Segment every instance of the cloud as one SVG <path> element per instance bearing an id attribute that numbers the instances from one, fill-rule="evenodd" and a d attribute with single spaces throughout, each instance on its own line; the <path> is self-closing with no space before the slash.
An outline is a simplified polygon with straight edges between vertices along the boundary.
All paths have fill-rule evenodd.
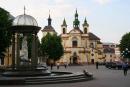
<path id="1" fill-rule="evenodd" d="M 102 5 L 107 4 L 111 2 L 111 0 L 94 0 L 97 2 Z"/>

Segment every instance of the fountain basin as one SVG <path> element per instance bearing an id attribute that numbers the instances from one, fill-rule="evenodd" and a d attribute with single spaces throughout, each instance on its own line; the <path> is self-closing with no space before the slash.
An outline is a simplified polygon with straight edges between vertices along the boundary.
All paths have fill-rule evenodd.
<path id="1" fill-rule="evenodd" d="M 0 85 L 28 85 L 43 84 L 48 84 L 63 83 L 67 83 L 78 82 L 91 80 L 93 79 L 93 75 L 87 75 L 83 73 L 79 73 L 65 72 L 60 72 L 54 71 L 49 74 L 47 75 L 41 75 L 43 74 L 32 76 L 30 75 L 26 76 L 20 75 L 22 76 L 12 76 L 14 75 L 9 76 L 9 75 L 7 76 L 3 75 L 5 76 L 0 76 Z"/>

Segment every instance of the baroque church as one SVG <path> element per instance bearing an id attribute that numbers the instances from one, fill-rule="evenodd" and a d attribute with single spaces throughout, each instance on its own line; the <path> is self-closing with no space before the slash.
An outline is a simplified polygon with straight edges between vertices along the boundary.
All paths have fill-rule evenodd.
<path id="1" fill-rule="evenodd" d="M 79 24 L 80 26 L 80 22 L 78 18 L 78 13 L 76 9 L 76 12 L 74 16 L 73 27 L 72 29 L 68 29 L 69 30 L 71 31 L 67 32 L 67 25 L 65 18 L 63 21 L 63 25 L 62 23 L 61 28 L 62 33 L 60 35 L 62 40 L 62 44 L 64 49 L 64 53 L 62 57 L 59 61 L 62 65 L 62 63 L 75 64 L 91 63 L 93 64 L 98 61 L 103 61 L 102 56 L 103 52 L 102 47 L 102 43 L 100 42 L 100 38 L 98 37 L 94 34 L 90 32 L 89 31 L 89 24 L 87 22 L 86 17 L 83 24 L 83 30 L 81 30 Z M 43 28 L 42 33 L 43 31 L 43 35 L 44 37 L 47 33 L 48 31 L 51 34 L 56 34 L 56 32 L 54 28 L 52 27 L 51 22 L 52 20 L 49 13 L 48 24 L 48 25 Z"/>

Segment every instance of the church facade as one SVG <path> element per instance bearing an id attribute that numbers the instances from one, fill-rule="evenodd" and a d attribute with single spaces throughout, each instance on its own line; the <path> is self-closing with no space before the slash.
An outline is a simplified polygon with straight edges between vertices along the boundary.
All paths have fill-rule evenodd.
<path id="1" fill-rule="evenodd" d="M 62 25 L 61 26 L 62 34 L 60 35 L 62 39 L 62 44 L 64 48 L 64 54 L 60 60 L 59 61 L 60 63 L 64 63 L 67 62 L 69 64 L 76 64 L 91 63 L 93 64 L 98 61 L 103 61 L 102 52 L 103 52 L 102 47 L 102 43 L 100 42 L 100 38 L 98 37 L 94 34 L 90 32 L 89 31 L 89 24 L 87 22 L 86 17 L 83 24 L 83 31 L 81 30 L 79 24 L 80 26 L 80 20 L 79 22 L 78 15 L 77 11 L 76 9 L 75 18 L 73 22 L 73 29 L 68 32 L 67 31 L 67 25 L 65 19 L 64 20 Z"/>
<path id="2" fill-rule="evenodd" d="M 94 34 L 90 32 L 89 31 L 89 24 L 87 22 L 86 17 L 83 24 L 83 28 L 81 31 L 79 24 L 80 26 L 80 20 L 79 22 L 78 15 L 77 11 L 76 9 L 75 18 L 73 22 L 73 26 L 72 30 L 68 29 L 71 31 L 67 32 L 67 24 L 65 18 L 63 21 L 63 25 L 62 23 L 61 28 L 62 34 L 61 32 L 60 36 L 62 40 L 62 44 L 64 49 L 64 53 L 63 55 L 58 62 L 62 63 L 75 64 L 91 63 L 93 64 L 98 61 L 100 62 L 104 61 L 103 56 L 103 47 L 101 41 L 100 43 L 100 38 L 98 37 Z M 50 16 L 50 15 L 49 13 L 48 21 L 48 25 L 46 26 L 42 29 L 43 35 L 44 36 L 48 33 L 49 33 L 53 35 L 53 34 L 57 34 L 57 33 L 51 24 L 52 20 Z"/>

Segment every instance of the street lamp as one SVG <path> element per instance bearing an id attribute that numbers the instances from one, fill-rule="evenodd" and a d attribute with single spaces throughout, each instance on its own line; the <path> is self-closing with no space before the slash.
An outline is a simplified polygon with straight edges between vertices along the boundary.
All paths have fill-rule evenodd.
<path id="1" fill-rule="evenodd" d="M 121 52 L 123 58 L 126 58 L 128 63 L 128 59 L 130 58 L 130 52 L 128 48 L 126 48 L 123 52 L 122 50 L 122 54 Z"/>

